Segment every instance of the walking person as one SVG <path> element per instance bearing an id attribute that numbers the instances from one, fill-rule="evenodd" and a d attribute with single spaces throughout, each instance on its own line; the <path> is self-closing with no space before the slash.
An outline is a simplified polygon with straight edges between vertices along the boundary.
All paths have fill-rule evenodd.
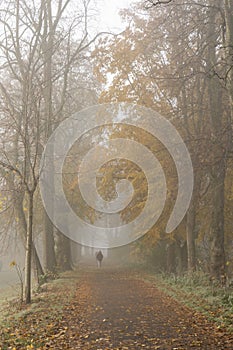
<path id="1" fill-rule="evenodd" d="M 96 254 L 97 266 L 99 269 L 101 266 L 101 264 L 103 259 L 103 255 L 100 249 Z"/>

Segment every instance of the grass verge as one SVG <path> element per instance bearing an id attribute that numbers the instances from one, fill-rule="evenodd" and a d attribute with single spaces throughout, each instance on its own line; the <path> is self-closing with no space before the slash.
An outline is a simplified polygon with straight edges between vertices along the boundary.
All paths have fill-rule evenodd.
<path id="1" fill-rule="evenodd" d="M 1 310 L 0 335 L 0 350 L 15 349 L 15 350 L 22 349 L 37 349 L 43 347 L 43 342 L 55 333 L 57 325 L 62 318 L 63 310 L 71 301 L 75 295 L 77 285 L 81 274 L 77 271 L 70 271 L 60 275 L 58 279 L 53 280 L 43 285 L 40 292 L 34 292 L 32 302 L 30 305 L 20 304 L 18 299 L 12 299 L 3 304 Z M 33 339 L 37 339 L 36 343 Z"/>
<path id="2" fill-rule="evenodd" d="M 218 328 L 223 328 L 230 332 L 233 332 L 233 288 L 224 288 L 210 283 L 209 278 L 201 272 L 197 272 L 181 276 L 170 276 L 163 274 L 152 274 L 151 272 L 146 274 L 146 279 L 168 295 L 172 297 L 179 302 L 204 315 L 208 320 L 217 323 Z"/>

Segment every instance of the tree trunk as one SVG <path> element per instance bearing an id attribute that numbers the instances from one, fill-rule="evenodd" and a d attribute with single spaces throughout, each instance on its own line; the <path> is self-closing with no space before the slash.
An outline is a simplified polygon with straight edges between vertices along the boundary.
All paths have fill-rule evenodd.
<path id="1" fill-rule="evenodd" d="M 195 209 L 193 201 L 193 198 L 187 213 L 187 231 L 186 229 L 187 235 L 187 242 L 188 262 L 188 271 L 190 271 L 191 272 L 196 270 L 196 256 L 195 237 Z"/>
<path id="2" fill-rule="evenodd" d="M 32 244 L 33 224 L 33 193 L 29 191 L 28 196 L 29 202 L 28 223 L 27 237 L 26 244 L 26 249 L 25 270 L 25 301 L 28 305 L 31 301 L 31 268 L 32 248 Z"/>
<path id="3" fill-rule="evenodd" d="M 210 268 L 212 277 L 221 280 L 222 276 L 225 276 L 225 261 L 224 238 L 224 192 L 225 170 L 225 155 L 223 151 L 225 148 L 224 142 L 223 123 L 222 118 L 223 114 L 222 107 L 222 89 L 218 77 L 214 74 L 210 74 L 208 82 L 209 105 L 210 115 L 210 120 L 211 136 L 210 143 L 212 150 L 212 163 L 210 167 L 211 178 L 212 178 L 210 190 L 212 195 L 212 208 L 210 230 Z M 208 43 L 208 69 L 211 73 L 215 68 L 217 64 L 216 49 L 216 45 L 218 41 L 216 29 L 216 17 L 218 12 L 214 7 L 210 7 L 209 12 L 209 20 L 207 37 Z"/>
<path id="4" fill-rule="evenodd" d="M 188 271 L 192 272 L 196 270 L 196 245 L 195 241 L 197 237 L 196 222 L 196 208 L 198 204 L 201 185 L 201 174 L 199 169 L 195 177 L 193 193 L 192 198 L 189 209 L 188 208 L 187 215 L 186 223 L 187 245 L 187 253 Z M 195 156 L 194 158 L 194 164 L 197 164 L 197 161 L 195 161 Z"/>
<path id="5" fill-rule="evenodd" d="M 178 240 L 176 243 L 176 247 L 177 265 L 177 271 L 178 275 L 182 275 L 185 270 L 187 270 L 187 246 L 186 242 L 182 242 Z"/>
<path id="6" fill-rule="evenodd" d="M 227 68 L 228 73 L 227 80 L 227 88 L 229 97 L 230 105 L 230 115 L 228 119 L 228 122 L 231 127 L 229 127 L 228 138 L 228 149 L 232 150 L 232 132 L 233 110 L 233 65 L 232 61 L 233 55 L 233 0 L 225 0 L 225 12 L 226 34 L 226 40 L 225 44 L 226 50 L 226 60 L 228 64 L 228 70 Z"/>
<path id="7" fill-rule="evenodd" d="M 54 35 L 52 15 L 52 9 L 51 0 L 50 0 L 45 3 L 44 22 L 44 30 L 43 47 L 44 63 L 45 61 L 44 70 L 44 82 L 45 86 L 44 91 L 44 100 L 45 114 L 47 118 L 47 123 L 45 133 L 45 141 L 47 141 L 51 134 L 53 130 L 52 125 L 52 118 L 53 114 L 52 109 L 52 63 L 53 47 Z M 53 224 L 45 211 L 44 218 L 44 253 L 45 269 L 48 271 L 54 272 L 56 266 L 55 249 L 54 232 L 54 228 Z M 51 187 L 51 192 L 53 195 L 53 190 Z M 50 165 L 53 166 L 53 164 Z"/>
<path id="8" fill-rule="evenodd" d="M 232 67 L 233 47 L 233 0 L 226 0 L 224 1 L 225 9 L 225 13 L 226 33 L 226 41 L 225 45 L 226 49 L 226 59 L 228 63 L 229 67 L 228 76 L 228 86 L 227 86 L 229 94 L 231 105 L 231 117 L 233 117 L 233 71 Z"/>
<path id="9" fill-rule="evenodd" d="M 167 248 L 167 271 L 169 274 L 177 272 L 176 271 L 176 263 L 175 246 L 175 241 L 168 243 Z"/>
<path id="10" fill-rule="evenodd" d="M 225 160 L 223 160 L 212 168 L 213 174 L 212 187 L 213 191 L 212 218 L 210 230 L 210 247 L 211 251 L 210 258 L 210 268 L 211 276 L 219 281 L 223 281 L 225 278 L 225 262 L 224 239 L 224 189 L 225 167 Z"/>
<path id="11" fill-rule="evenodd" d="M 57 266 L 60 272 L 61 271 L 62 272 L 72 270 L 72 264 L 71 249 L 71 245 L 70 247 L 71 242 L 69 238 L 64 235 L 60 232 L 58 230 L 57 234 L 57 238 L 56 243 L 57 247 L 56 252 L 56 256 Z"/>
<path id="12" fill-rule="evenodd" d="M 43 267 L 42 266 L 38 255 L 37 250 L 33 242 L 32 243 L 32 247 L 33 269 L 36 281 L 39 283 L 39 277 L 44 275 Z"/>
<path id="13" fill-rule="evenodd" d="M 27 222 L 25 216 L 24 210 L 23 209 L 23 205 L 24 193 L 20 193 L 18 192 L 16 197 L 14 201 L 14 210 L 16 211 L 17 219 L 18 217 L 19 232 L 21 239 L 24 245 L 24 247 L 26 247 L 27 237 Z M 37 250 L 33 242 L 32 243 L 33 264 L 33 270 L 35 275 L 35 279 L 39 282 L 39 276 L 44 275 L 44 272 L 38 255 Z"/>
<path id="14" fill-rule="evenodd" d="M 56 267 L 55 247 L 54 233 L 53 229 L 54 227 L 48 216 L 46 212 L 44 210 L 44 262 L 45 270 L 47 271 L 54 272 Z"/>
<path id="15" fill-rule="evenodd" d="M 72 262 L 75 268 L 76 267 L 79 265 L 81 258 L 81 251 L 82 247 L 81 244 L 79 244 L 75 242 L 72 241 L 70 242 L 71 246 L 71 250 Z"/>

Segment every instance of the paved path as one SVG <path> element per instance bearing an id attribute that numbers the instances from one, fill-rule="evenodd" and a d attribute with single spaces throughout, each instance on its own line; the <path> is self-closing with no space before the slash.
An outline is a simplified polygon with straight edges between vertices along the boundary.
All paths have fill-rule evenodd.
<path id="1" fill-rule="evenodd" d="M 68 326 L 69 331 L 63 344 L 63 348 L 72 349 L 97 349 L 101 350 L 114 349 L 178 349 L 233 349 L 233 340 L 225 339 L 225 335 L 203 317 L 196 314 L 167 296 L 150 283 L 138 278 L 136 274 L 104 269 L 86 272 L 78 286 L 76 304 L 72 305 L 72 310 L 66 309 L 67 316 L 70 320 Z M 77 329 L 77 320 L 79 325 Z M 69 344 L 66 343 L 69 338 Z"/>

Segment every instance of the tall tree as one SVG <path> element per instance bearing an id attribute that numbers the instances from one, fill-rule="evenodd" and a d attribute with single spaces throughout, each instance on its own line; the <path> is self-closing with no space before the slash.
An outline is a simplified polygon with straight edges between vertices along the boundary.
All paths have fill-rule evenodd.
<path id="1" fill-rule="evenodd" d="M 231 139 L 226 131 L 229 127 L 228 110 L 229 106 L 226 102 L 226 92 L 221 77 L 226 68 L 224 62 L 221 58 L 221 45 L 224 45 L 224 14 L 223 3 L 217 0 L 213 3 L 208 0 L 191 2 L 182 1 L 178 4 L 173 1 L 149 1 L 152 6 L 146 18 L 137 13 L 137 9 L 131 12 L 126 10 L 123 15 L 130 25 L 120 38 L 101 42 L 95 53 L 99 61 L 96 66 L 96 74 L 102 79 L 108 73 L 112 74 L 112 81 L 101 95 L 101 101 L 118 101 L 127 100 L 157 109 L 164 115 L 170 117 L 185 139 L 193 160 L 195 175 L 195 189 L 191 205 L 187 214 L 187 237 L 189 270 L 195 269 L 195 243 L 198 231 L 206 229 L 206 221 L 203 215 L 200 223 L 196 221 L 196 212 L 202 210 L 202 195 L 208 192 L 209 196 L 210 219 L 208 221 L 208 231 L 211 242 L 210 254 L 211 258 L 211 273 L 215 278 L 220 279 L 224 276 L 225 262 L 224 239 L 224 192 L 226 157 L 230 145 L 225 141 Z M 208 185 L 203 192 L 207 178 Z M 231 56 L 228 52 L 228 61 Z"/>
<path id="2" fill-rule="evenodd" d="M 31 263 L 33 247 L 33 232 L 35 228 L 35 196 L 37 189 L 39 174 L 39 164 L 43 147 L 55 126 L 63 119 L 70 115 L 66 113 L 71 111 L 69 103 L 69 91 L 75 87 L 73 82 L 76 67 L 81 65 L 79 60 L 85 59 L 84 53 L 97 36 L 90 38 L 88 34 L 88 7 L 91 2 L 85 0 L 78 4 L 70 0 L 66 1 L 61 0 L 54 2 L 50 0 L 42 0 L 38 2 L 13 0 L 1 8 L 0 25 L 4 34 L 0 43 L 1 57 L 1 95 L 3 102 L 2 107 L 4 124 L 3 125 L 6 135 L 2 138 L 0 164 L 5 171 L 10 173 L 12 184 L 16 190 L 21 191 L 21 202 L 16 202 L 24 206 L 27 217 L 27 221 L 22 217 L 20 223 L 26 227 L 25 295 L 26 303 L 31 302 Z M 72 17 L 68 15 L 72 8 Z M 73 103 L 73 107 L 77 108 L 77 104 Z"/>

